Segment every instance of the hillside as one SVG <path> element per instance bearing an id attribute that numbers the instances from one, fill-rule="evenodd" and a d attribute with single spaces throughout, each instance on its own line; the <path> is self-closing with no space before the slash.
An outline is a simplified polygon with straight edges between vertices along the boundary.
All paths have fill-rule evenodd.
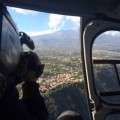
<path id="1" fill-rule="evenodd" d="M 50 115 L 50 120 L 55 120 L 62 111 L 70 109 L 80 113 L 83 116 L 84 120 L 88 120 L 88 109 L 86 95 L 85 89 L 83 81 L 83 77 L 82 64 L 80 52 L 80 45 L 79 32 L 75 30 L 70 30 L 66 31 L 59 31 L 51 34 L 43 35 L 32 37 L 35 43 L 36 49 L 34 50 L 39 56 L 41 60 L 45 65 L 44 73 L 41 77 L 38 82 L 40 85 L 40 92 L 45 96 L 47 105 Z M 93 56 L 99 58 L 120 58 L 119 49 L 120 42 L 119 39 L 120 35 L 114 36 L 110 35 L 102 34 L 102 35 L 98 37 L 93 47 L 94 47 L 94 52 Z M 113 75 L 114 71 L 110 70 L 110 67 L 101 65 L 100 65 L 94 69 L 95 79 L 95 84 L 97 88 L 97 92 L 101 91 L 102 90 L 112 90 L 109 88 L 118 88 L 116 82 L 117 81 L 114 81 Z M 108 101 L 118 100 L 117 99 L 113 98 Z"/>
<path id="2" fill-rule="evenodd" d="M 112 51 L 116 52 L 114 51 L 119 51 L 120 49 L 119 50 L 120 40 L 120 32 L 117 32 L 117 35 L 112 35 L 112 32 L 109 31 L 109 34 L 105 34 L 107 33 L 99 35 L 95 40 L 94 48 L 97 50 L 106 50 L 114 52 Z"/>
<path id="3" fill-rule="evenodd" d="M 45 49 L 50 48 L 48 49 L 56 48 L 56 50 L 63 49 L 65 49 L 70 50 L 68 49 L 76 50 L 76 49 L 78 50 L 80 46 L 79 31 L 77 30 L 68 30 L 66 31 L 60 31 L 53 33 L 45 35 L 35 36 L 31 38 L 34 40 L 34 41 L 36 48 L 47 48 Z"/>
<path id="4" fill-rule="evenodd" d="M 78 30 L 68 30 L 64 31 L 60 31 L 53 33 L 44 35 L 34 36 L 31 38 L 34 40 L 36 48 L 50 48 L 48 49 L 52 48 L 55 48 L 56 50 L 60 49 L 64 49 L 77 50 L 81 47 L 80 44 L 80 31 Z M 98 50 L 102 49 L 103 50 L 116 51 L 120 51 L 120 49 L 116 50 L 115 49 L 115 48 L 119 48 L 120 42 L 120 33 L 118 32 L 117 31 L 117 35 L 112 35 L 112 31 L 111 33 L 111 35 L 109 31 L 109 34 L 104 33 L 104 34 L 99 35 L 95 40 L 94 48 Z"/>
<path id="5" fill-rule="evenodd" d="M 50 115 L 50 120 L 56 120 L 56 119 L 63 111 L 68 110 L 72 110 L 77 112 L 81 114 L 84 119 L 85 120 L 89 120 L 88 114 L 88 110 L 86 98 L 86 95 L 84 87 L 84 83 L 73 83 L 75 84 L 70 84 L 64 87 L 58 89 L 49 93 L 46 93 L 45 95 L 46 101 Z"/>

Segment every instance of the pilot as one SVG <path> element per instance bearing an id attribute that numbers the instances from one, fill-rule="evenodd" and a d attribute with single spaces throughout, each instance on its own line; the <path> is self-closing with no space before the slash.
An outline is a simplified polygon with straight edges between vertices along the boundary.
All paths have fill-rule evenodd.
<path id="1" fill-rule="evenodd" d="M 21 78 L 23 82 L 22 87 L 23 96 L 22 99 L 19 99 L 19 96 L 18 91 L 14 85 L 5 90 L 3 97 L 0 100 L 0 119 L 3 120 L 48 120 L 48 112 L 46 106 L 45 101 L 43 97 L 40 93 L 39 88 L 39 84 L 35 81 L 37 81 L 38 77 L 40 77 L 43 72 L 44 66 L 41 62 L 38 56 L 33 52 L 28 52 L 24 53 L 24 56 L 22 60 L 22 63 L 25 63 L 21 65 L 22 75 L 23 77 Z"/>

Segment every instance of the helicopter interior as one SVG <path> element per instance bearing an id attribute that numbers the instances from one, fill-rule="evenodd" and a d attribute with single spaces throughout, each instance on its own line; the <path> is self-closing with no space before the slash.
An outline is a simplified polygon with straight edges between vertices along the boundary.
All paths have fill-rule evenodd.
<path id="1" fill-rule="evenodd" d="M 81 33 L 80 39 L 81 39 L 81 54 L 82 54 L 83 72 L 84 72 L 84 79 L 86 84 L 86 90 L 87 90 L 88 105 L 89 105 L 89 112 L 91 120 L 113 120 L 115 118 L 113 117 L 115 115 L 116 116 L 116 120 L 119 120 L 120 119 L 120 89 L 119 88 L 120 86 L 119 68 L 118 68 L 118 65 L 120 64 L 120 58 L 118 57 L 119 56 L 119 51 L 117 51 L 118 56 L 114 58 L 113 57 L 107 57 L 108 53 L 106 52 L 105 57 L 104 54 L 101 55 L 101 58 L 93 55 L 97 55 L 97 54 L 94 54 L 94 50 L 96 52 L 95 45 L 98 44 L 99 47 L 101 47 L 101 49 L 105 49 L 105 50 L 108 51 L 105 49 L 104 44 L 102 48 L 99 40 L 98 40 L 98 43 L 95 43 L 97 41 L 97 37 L 100 36 L 102 33 L 108 34 L 106 32 L 109 32 L 109 31 L 120 31 L 120 1 L 119 0 L 40 0 L 39 2 L 38 0 L 34 0 L 33 2 L 32 0 L 24 0 L 17 1 L 17 0 L 2 0 L 3 3 L 8 6 L 30 9 L 29 10 L 36 10 L 36 11 L 49 12 L 49 13 L 63 14 L 64 15 L 80 16 L 81 17 L 81 21 L 80 21 L 80 33 Z M 112 81 L 113 80 L 113 84 L 115 81 L 116 87 L 114 87 L 112 88 L 112 85 L 106 85 L 109 84 L 109 81 L 108 80 L 104 80 L 104 78 L 107 73 L 108 76 L 110 76 L 111 73 L 114 73 L 115 78 L 112 79 L 112 76 L 110 80 Z M 97 69 L 101 69 L 101 66 L 102 66 L 102 70 L 104 68 L 104 71 L 107 68 L 106 73 L 101 77 L 101 75 L 99 74 L 99 70 L 97 74 L 99 75 L 97 77 L 95 73 L 96 72 L 96 67 Z M 110 45 L 113 46 L 114 42 L 112 42 L 111 44 L 109 44 L 111 42 L 107 41 L 107 44 L 105 40 L 102 41 L 103 43 L 106 43 L 107 45 Z M 106 81 L 106 83 L 103 86 L 102 81 Z M 112 65 L 112 72 L 110 73 L 110 72 L 107 71 L 108 70 L 110 71 Z M 102 36 L 104 39 L 110 39 L 110 38 L 104 38 L 104 35 Z M 115 55 L 115 53 L 111 53 L 111 54 Z M 116 42 L 117 45 L 120 43 Z M 99 81 L 97 84 L 96 81 Z M 115 48 L 116 46 L 112 47 Z M 98 51 L 98 54 L 99 54 L 99 51 Z M 112 118 L 111 115 L 113 115 Z M 120 36 L 118 38 L 119 39 Z M 116 50 L 118 50 L 117 48 Z M 114 81 L 113 79 L 115 79 Z M 107 89 L 107 87 L 109 88 Z M 112 34 L 112 32 L 111 33 Z"/>

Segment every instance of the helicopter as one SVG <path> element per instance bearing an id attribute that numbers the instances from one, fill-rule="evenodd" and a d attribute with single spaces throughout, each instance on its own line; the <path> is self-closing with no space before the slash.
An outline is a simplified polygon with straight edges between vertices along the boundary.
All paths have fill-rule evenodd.
<path id="1" fill-rule="evenodd" d="M 94 81 L 93 64 L 113 64 L 115 68 L 117 77 L 119 82 L 119 77 L 118 72 L 116 66 L 116 64 L 120 64 L 120 60 L 101 60 L 97 59 L 93 60 L 92 57 L 92 49 L 93 43 L 96 37 L 102 33 L 108 30 L 119 30 L 120 28 L 120 1 L 118 0 L 39 0 L 41 1 L 36 0 L 32 1 L 33 0 L 19 0 L 21 1 L 13 0 L 2 0 L 3 3 L 8 6 L 17 7 L 25 9 L 34 10 L 44 12 L 60 14 L 65 15 L 79 16 L 81 17 L 80 26 L 81 49 L 84 78 L 86 86 L 87 96 L 88 100 L 90 120 L 103 120 L 105 119 L 112 114 L 120 114 L 120 104 L 112 103 L 108 103 L 102 99 L 102 97 L 111 96 L 116 96 L 120 94 L 120 91 L 114 91 L 98 93 L 96 90 Z"/>

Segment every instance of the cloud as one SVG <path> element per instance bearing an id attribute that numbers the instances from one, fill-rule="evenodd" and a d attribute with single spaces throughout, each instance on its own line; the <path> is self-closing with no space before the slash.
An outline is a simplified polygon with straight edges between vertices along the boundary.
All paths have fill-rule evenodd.
<path id="1" fill-rule="evenodd" d="M 38 31 L 26 32 L 26 33 L 31 36 L 34 36 L 47 34 L 54 33 L 55 31 L 51 29 L 46 30 Z"/>
<path id="2" fill-rule="evenodd" d="M 58 28 L 58 26 L 62 25 L 63 26 L 64 25 L 64 21 L 63 20 L 64 16 L 63 15 L 51 14 L 50 13 L 49 20 L 49 24 L 48 22 L 49 27 L 53 29 L 53 30 L 57 30 Z"/>
<path id="3" fill-rule="evenodd" d="M 118 31 L 108 31 L 103 34 L 107 35 L 116 36 L 120 36 L 120 32 Z"/>
<path id="4" fill-rule="evenodd" d="M 80 24 L 80 17 L 68 16 L 66 16 L 66 19 L 71 21 L 77 25 L 78 27 Z"/>
<path id="5" fill-rule="evenodd" d="M 12 7 L 11 9 L 16 12 L 22 14 L 26 15 L 29 14 L 33 15 L 37 15 L 39 13 L 37 11 L 29 10 L 28 10 L 17 8 Z"/>
<path id="6" fill-rule="evenodd" d="M 73 22 L 74 25 L 75 23 L 76 27 L 74 29 L 78 28 L 80 24 L 80 17 L 67 16 L 54 14 L 50 14 L 49 17 L 49 22 L 48 23 L 49 29 L 41 31 L 37 31 L 27 32 L 28 35 L 33 36 L 41 35 L 53 33 L 57 31 L 61 30 L 61 29 L 65 24 L 66 20 L 69 20 Z M 71 29 L 73 29 L 72 27 Z"/>
<path id="7" fill-rule="evenodd" d="M 49 27 L 55 30 L 60 30 L 65 24 L 66 20 L 71 20 L 69 21 L 73 22 L 76 26 L 77 29 L 80 25 L 80 17 L 68 16 L 61 15 L 55 14 L 50 14 L 49 17 L 49 22 L 48 23 Z M 75 28 L 74 27 L 74 29 L 75 29 Z"/>

